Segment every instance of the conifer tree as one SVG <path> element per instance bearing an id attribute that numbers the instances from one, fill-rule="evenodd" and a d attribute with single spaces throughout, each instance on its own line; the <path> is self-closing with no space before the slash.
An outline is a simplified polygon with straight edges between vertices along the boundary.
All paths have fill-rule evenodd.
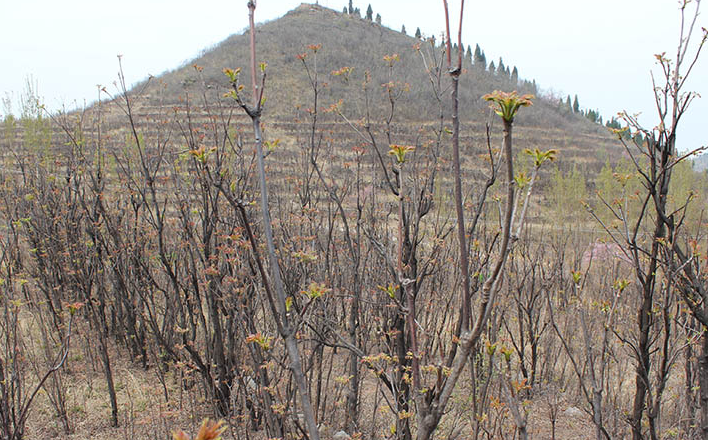
<path id="1" fill-rule="evenodd" d="M 348 10 L 346 5 L 343 9 L 342 13 L 344 14 L 348 14 Z"/>
<path id="2" fill-rule="evenodd" d="M 473 59 L 472 57 L 472 53 L 470 44 L 469 46 L 468 44 L 466 54 L 466 58 L 468 59 L 471 64 Z"/>
<path id="3" fill-rule="evenodd" d="M 353 14 L 354 13 L 354 9 L 353 5 L 352 0 L 349 0 L 348 12 L 349 14 Z"/>
<path id="4" fill-rule="evenodd" d="M 474 65 L 475 66 L 483 70 L 487 69 L 486 68 L 486 61 L 484 58 L 480 47 L 477 43 L 475 48 L 473 61 Z"/>
<path id="5" fill-rule="evenodd" d="M 579 103 L 577 93 L 574 98 L 573 107 L 572 106 L 574 114 L 575 113 L 579 113 L 580 109 L 579 107 Z"/>
<path id="6" fill-rule="evenodd" d="M 516 66 L 514 66 L 514 67 L 511 74 L 511 81 L 515 84 L 519 83 L 518 82 L 518 70 Z"/>
<path id="7" fill-rule="evenodd" d="M 374 20 L 373 19 L 373 10 L 371 6 L 371 4 L 369 4 L 366 13 L 366 19 L 370 21 Z"/>
<path id="8" fill-rule="evenodd" d="M 405 25 L 403 25 L 401 31 L 402 34 L 407 35 Z"/>
<path id="9" fill-rule="evenodd" d="M 417 27 L 416 30 L 415 34 L 415 38 L 420 39 L 422 38 L 422 35 L 419 27 Z"/>
<path id="10" fill-rule="evenodd" d="M 360 7 L 359 9 L 358 7 L 354 9 L 354 16 L 355 14 L 358 18 L 362 18 L 361 17 Z"/>
<path id="11" fill-rule="evenodd" d="M 606 126 L 609 128 L 616 129 L 621 129 L 622 127 L 619 121 L 613 116 L 611 119 L 606 122 Z"/>
<path id="12" fill-rule="evenodd" d="M 381 25 L 381 16 L 378 12 L 376 15 L 376 19 L 375 20 L 377 24 Z"/>
<path id="13" fill-rule="evenodd" d="M 496 72 L 496 68 L 494 63 L 492 60 L 489 65 L 489 71 L 493 76 Z"/>
<path id="14" fill-rule="evenodd" d="M 501 57 L 500 57 L 497 71 L 500 76 L 504 74 L 505 74 L 506 70 L 505 66 Z"/>

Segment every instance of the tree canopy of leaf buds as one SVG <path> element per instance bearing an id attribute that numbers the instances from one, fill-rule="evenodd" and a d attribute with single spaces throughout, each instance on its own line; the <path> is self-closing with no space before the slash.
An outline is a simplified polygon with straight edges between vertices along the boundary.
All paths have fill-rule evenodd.
<path id="1" fill-rule="evenodd" d="M 241 70 L 241 68 L 234 69 L 226 68 L 224 70 L 223 68 L 223 73 L 228 77 L 230 82 L 234 83 L 237 82 L 239 74 L 240 74 Z"/>
<path id="2" fill-rule="evenodd" d="M 555 149 L 550 149 L 546 151 L 539 150 L 538 148 L 533 149 L 535 150 L 526 149 L 525 148 L 523 152 L 528 155 L 531 156 L 534 161 L 534 167 L 540 167 L 546 160 L 554 162 L 559 151 Z"/>
<path id="3" fill-rule="evenodd" d="M 354 69 L 353 67 L 345 66 L 337 70 L 333 70 L 330 75 L 336 76 L 340 76 L 344 77 L 345 80 L 349 80 L 348 79 Z"/>
<path id="4" fill-rule="evenodd" d="M 519 108 L 531 106 L 535 95 L 527 94 L 519 96 L 516 91 L 510 92 L 505 92 L 497 90 L 482 97 L 483 99 L 492 103 L 491 107 L 504 121 L 512 123 Z"/>
<path id="5" fill-rule="evenodd" d="M 75 303 L 67 304 L 66 307 L 69 311 L 70 314 L 73 315 L 80 309 L 84 306 L 84 302 L 73 302 Z"/>
<path id="6" fill-rule="evenodd" d="M 405 162 L 406 153 L 410 152 L 415 150 L 415 147 L 411 146 L 391 144 L 389 148 L 390 148 L 389 154 L 395 157 L 398 163 L 401 164 Z"/>
<path id="7" fill-rule="evenodd" d="M 247 336 L 245 341 L 248 343 L 254 343 L 260 346 L 263 350 L 268 351 L 272 346 L 273 337 L 265 335 L 264 336 L 261 332 L 257 332 L 257 333 Z"/>
<path id="8" fill-rule="evenodd" d="M 220 440 L 223 433 L 226 429 L 225 422 L 222 420 L 217 422 L 205 419 L 202 424 L 198 433 L 194 440 Z M 174 440 L 190 440 L 188 435 L 180 430 L 174 432 L 173 435 Z"/>
<path id="9" fill-rule="evenodd" d="M 396 62 L 400 61 L 400 56 L 396 53 L 395 53 L 391 55 L 385 55 L 383 58 L 384 62 L 385 60 L 389 65 L 389 67 L 392 67 Z"/>

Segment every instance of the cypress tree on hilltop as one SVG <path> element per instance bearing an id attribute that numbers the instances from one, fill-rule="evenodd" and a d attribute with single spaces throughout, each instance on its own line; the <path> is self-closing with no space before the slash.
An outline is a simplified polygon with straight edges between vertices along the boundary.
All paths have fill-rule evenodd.
<path id="1" fill-rule="evenodd" d="M 498 66 L 497 71 L 500 76 L 504 74 L 505 74 L 506 70 L 505 66 L 503 62 L 502 57 L 500 57 Z"/>
<path id="2" fill-rule="evenodd" d="M 494 75 L 496 72 L 496 68 L 494 63 L 492 60 L 489 65 L 489 69 L 490 74 Z"/>
<path id="3" fill-rule="evenodd" d="M 343 9 L 342 13 L 344 14 L 348 14 L 348 10 L 346 5 Z"/>
<path id="4" fill-rule="evenodd" d="M 466 53 L 465 55 L 467 59 L 468 59 L 471 64 L 472 62 L 472 55 L 471 46 L 469 45 L 468 44 Z"/>
<path id="5" fill-rule="evenodd" d="M 354 11 L 352 0 L 349 0 L 348 13 L 353 15 Z"/>
<path id="6" fill-rule="evenodd" d="M 402 28 L 401 33 L 405 35 L 407 35 L 405 25 L 403 25 Z"/>
<path id="7" fill-rule="evenodd" d="M 370 21 L 374 20 L 373 19 L 373 11 L 371 5 L 372 4 L 369 4 L 366 13 L 366 19 Z"/>
<path id="8" fill-rule="evenodd" d="M 422 38 L 422 35 L 419 27 L 417 27 L 416 30 L 415 34 L 415 38 L 420 39 Z"/>
<path id="9" fill-rule="evenodd" d="M 518 82 L 518 70 L 516 66 L 514 66 L 514 67 L 511 74 L 511 81 L 515 84 L 519 83 Z"/>
<path id="10" fill-rule="evenodd" d="M 486 69 L 486 60 L 483 55 L 480 47 L 477 43 L 476 46 L 473 57 L 473 62 L 474 66 L 484 70 Z"/>
<path id="11" fill-rule="evenodd" d="M 378 12 L 375 20 L 377 24 L 381 25 L 381 16 Z"/>
<path id="12" fill-rule="evenodd" d="M 579 113 L 580 110 L 578 98 L 577 94 L 576 94 L 574 99 L 573 106 L 572 108 L 574 113 Z"/>
<path id="13" fill-rule="evenodd" d="M 606 127 L 616 129 L 621 129 L 622 127 L 619 121 L 613 116 L 611 119 L 612 120 L 607 120 L 606 125 Z"/>

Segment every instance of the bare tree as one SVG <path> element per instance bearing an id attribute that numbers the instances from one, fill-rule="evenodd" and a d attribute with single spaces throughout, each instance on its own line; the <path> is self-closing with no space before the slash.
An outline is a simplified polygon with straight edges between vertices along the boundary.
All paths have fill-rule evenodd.
<path id="1" fill-rule="evenodd" d="M 261 81 L 259 86 L 257 77 L 255 24 L 254 17 L 256 6 L 256 0 L 250 0 L 248 4 L 250 29 L 252 104 L 248 105 L 241 99 L 238 81 L 238 72 L 227 69 L 226 73 L 233 86 L 233 96 L 252 120 L 256 149 L 261 198 L 260 203 L 263 228 L 266 240 L 270 273 L 266 276 L 266 272 L 261 271 L 264 284 L 269 284 L 272 279 L 274 298 L 268 291 L 270 308 L 277 326 L 280 335 L 284 341 L 290 362 L 290 366 L 299 394 L 308 434 L 312 440 L 319 440 L 319 433 L 309 393 L 309 388 L 303 370 L 301 357 L 296 337 L 297 328 L 287 312 L 285 288 L 281 276 L 281 271 L 275 247 L 270 212 L 264 160 L 261 118 L 266 67 L 265 63 L 260 63 Z M 243 206 L 239 205 L 239 210 L 243 210 Z M 254 253 L 257 247 L 253 247 Z"/>

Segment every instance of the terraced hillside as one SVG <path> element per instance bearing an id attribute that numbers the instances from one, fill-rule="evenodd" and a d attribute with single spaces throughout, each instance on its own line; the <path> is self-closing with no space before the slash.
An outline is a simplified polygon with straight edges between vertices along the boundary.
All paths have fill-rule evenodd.
<path id="1" fill-rule="evenodd" d="M 279 141 L 278 167 L 284 175 L 292 173 L 291 169 L 280 167 L 298 155 L 298 145 L 310 135 L 313 100 L 312 80 L 316 78 L 318 87 L 318 133 L 333 153 L 340 154 L 361 143 L 359 132 L 367 125 L 375 136 L 383 136 L 380 144 L 386 146 L 389 131 L 391 143 L 423 145 L 435 138 L 441 119 L 449 125 L 448 79 L 445 73 L 442 48 L 434 40 L 423 41 L 382 26 L 374 22 L 315 5 L 303 4 L 279 19 L 260 25 L 257 29 L 258 59 L 267 63 L 266 100 L 264 116 L 267 139 Z M 184 151 L 178 120 L 184 125 L 189 110 L 189 123 L 195 126 L 203 125 L 216 117 L 227 117 L 234 127 L 248 127 L 250 122 L 233 101 L 224 99 L 222 95 L 228 91 L 228 82 L 222 69 L 244 67 L 249 64 L 248 33 L 232 36 L 188 63 L 135 86 L 129 92 L 135 124 L 144 139 L 165 142 L 166 152 L 175 155 Z M 559 168 L 567 169 L 580 164 L 590 183 L 608 159 L 613 162 L 623 155 L 619 145 L 604 127 L 574 113 L 562 103 L 541 94 L 532 109 L 518 117 L 516 134 L 520 148 L 559 149 Z M 463 168 L 473 175 L 487 149 L 485 124 L 493 119 L 482 95 L 497 89 L 538 94 L 535 81 L 513 80 L 501 71 L 493 73 L 472 64 L 472 60 L 465 56 L 466 70 L 461 77 L 460 103 L 462 127 Z M 124 101 L 120 107 L 108 99 L 100 106 L 94 103 L 83 115 L 84 119 L 102 120 L 103 139 L 114 149 L 126 143 L 127 123 Z M 0 142 L 21 141 L 23 128 L 19 124 L 12 134 L 6 133 Z M 54 145 L 59 148 L 67 143 L 62 130 L 54 126 Z M 251 84 L 247 68 L 241 74 L 242 84 Z M 493 146 L 499 131 L 492 128 Z M 395 56 L 395 60 L 388 62 L 383 58 Z M 393 106 L 389 96 L 396 96 Z"/>
<path id="2" fill-rule="evenodd" d="M 344 117 L 360 128 L 368 121 L 377 133 L 384 132 L 386 119 L 390 116 L 395 143 L 421 143 L 420 132 L 436 125 L 442 113 L 448 122 L 448 80 L 443 71 L 437 84 L 439 69 L 444 69 L 442 48 L 434 42 L 420 40 L 389 29 L 370 21 L 315 5 L 304 4 L 279 19 L 260 25 L 257 32 L 258 59 L 267 63 L 265 119 L 271 139 L 280 139 L 283 146 L 292 148 L 311 128 L 307 120 L 313 106 L 312 78 L 317 75 L 319 89 L 318 106 L 319 129 L 328 134 L 338 150 L 347 151 L 358 142 L 356 133 Z M 133 88 L 138 119 L 149 130 L 150 120 L 160 114 L 166 115 L 175 107 L 184 111 L 188 99 L 192 106 L 203 107 L 205 95 L 212 107 L 229 88 L 222 69 L 243 67 L 242 84 L 251 84 L 246 67 L 249 63 L 248 34 L 234 35 L 185 65 Z M 517 121 L 519 144 L 524 148 L 559 149 L 561 169 L 578 163 L 589 173 L 597 173 L 608 158 L 613 161 L 621 156 L 619 145 L 603 126 L 593 123 L 550 98 L 539 96 L 532 110 L 521 115 Z M 460 108 L 464 134 L 462 144 L 470 158 L 486 150 L 485 123 L 492 120 L 487 106 L 480 96 L 496 89 L 538 94 L 534 81 L 512 81 L 509 76 L 473 66 L 471 59 L 465 58 L 466 71 L 461 77 Z M 391 85 L 397 96 L 392 114 L 387 85 Z M 236 109 L 235 120 L 246 125 L 248 119 Z M 341 115 L 325 112 L 337 103 Z M 201 123 L 204 112 L 193 114 L 195 123 Z M 383 58 L 398 54 L 397 61 L 390 63 Z M 221 100 L 222 105 L 234 107 L 234 103 Z M 351 68 L 347 75 L 341 74 L 343 68 Z M 438 97 L 445 103 L 441 110 Z M 311 49 L 317 44 L 317 54 Z M 301 54 L 307 54 L 303 62 Z"/>

